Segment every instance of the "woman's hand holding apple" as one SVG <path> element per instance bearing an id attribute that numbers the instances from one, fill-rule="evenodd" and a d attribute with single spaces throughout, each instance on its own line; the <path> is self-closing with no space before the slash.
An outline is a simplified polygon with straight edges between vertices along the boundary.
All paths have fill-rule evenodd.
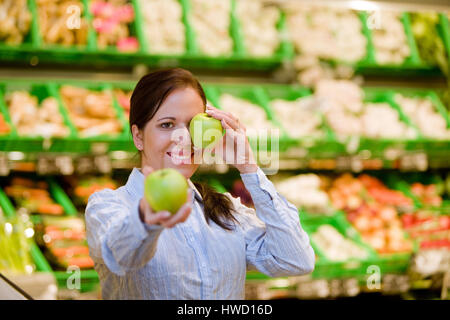
<path id="1" fill-rule="evenodd" d="M 188 188 L 187 202 L 174 214 L 172 214 L 168 211 L 164 211 L 154 212 L 145 197 L 145 196 L 141 198 L 139 205 L 139 212 L 140 218 L 142 222 L 148 225 L 160 225 L 167 228 L 171 228 L 177 224 L 186 221 L 190 214 L 192 210 L 191 204 L 192 202 L 192 190 Z M 154 171 L 151 167 L 145 166 L 142 171 L 145 177 Z"/>
<path id="2" fill-rule="evenodd" d="M 221 123 L 226 132 L 222 140 L 223 142 L 218 144 L 214 149 L 221 154 L 225 162 L 232 164 L 238 169 L 240 173 L 249 173 L 256 172 L 258 168 L 246 134 L 246 128 L 237 118 L 230 113 L 207 105 L 206 113 L 212 117 L 221 121 Z M 232 143 L 227 145 L 227 141 Z M 222 148 L 219 150 L 216 148 Z"/>

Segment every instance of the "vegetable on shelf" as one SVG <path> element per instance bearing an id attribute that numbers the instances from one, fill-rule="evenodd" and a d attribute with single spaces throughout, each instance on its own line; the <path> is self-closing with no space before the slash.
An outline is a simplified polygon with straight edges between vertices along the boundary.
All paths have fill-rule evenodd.
<path id="1" fill-rule="evenodd" d="M 324 224 L 319 226 L 317 230 L 311 236 L 312 239 L 328 260 L 341 262 L 351 259 L 365 259 L 369 257 L 368 251 L 352 240 L 345 237 L 331 225 L 327 224 Z"/>
<path id="2" fill-rule="evenodd" d="M 190 22 L 194 30 L 199 52 L 208 56 L 222 56 L 231 55 L 233 52 L 233 40 L 230 35 L 231 15 L 231 0 L 190 0 Z"/>
<path id="3" fill-rule="evenodd" d="M 10 127 L 8 123 L 6 121 L 3 115 L 0 112 L 0 135 L 7 134 L 10 132 Z"/>
<path id="4" fill-rule="evenodd" d="M 114 89 L 114 93 L 117 100 L 120 106 L 123 108 L 124 114 L 127 120 L 129 117 L 131 96 L 133 92 L 134 91 L 130 90 Z"/>
<path id="5" fill-rule="evenodd" d="M 90 177 L 84 178 L 79 180 L 74 187 L 74 195 L 83 205 L 87 205 L 88 200 L 91 195 L 96 192 L 108 188 L 113 190 L 118 188 L 118 183 L 112 179 L 106 176 L 102 177 Z"/>
<path id="6" fill-rule="evenodd" d="M 236 11 L 241 27 L 243 40 L 246 51 L 248 55 L 256 57 L 267 57 L 273 55 L 280 45 L 280 38 L 281 38 L 277 29 L 277 24 L 280 18 L 280 10 L 274 6 L 268 6 L 257 0 L 248 0 L 244 1 L 236 1 Z"/>
<path id="7" fill-rule="evenodd" d="M 411 191 L 424 205 L 429 206 L 440 207 L 442 203 L 442 198 L 438 193 L 438 191 L 435 184 L 433 184 L 425 185 L 421 183 L 416 182 L 411 185 Z"/>
<path id="8" fill-rule="evenodd" d="M 30 30 L 32 15 L 28 8 L 27 3 L 28 0 L 16 0 L 14 1 L 4 1 L 0 2 L 0 15 L 3 19 L 0 19 L 0 41 L 10 45 L 18 45 L 23 43 Z"/>
<path id="9" fill-rule="evenodd" d="M 4 217 L 0 210 L 0 273 L 8 274 L 12 275 L 17 274 L 30 274 L 34 272 L 36 267 L 33 262 L 30 254 L 34 232 L 33 225 L 28 215 L 23 213 L 17 215 L 8 219 Z"/>
<path id="10" fill-rule="evenodd" d="M 332 182 L 331 188 L 328 190 L 332 203 L 336 208 L 344 211 L 349 221 L 361 235 L 363 241 L 375 249 L 378 253 L 383 254 L 411 252 L 413 248 L 413 242 L 405 236 L 399 215 L 399 210 L 412 210 L 413 201 L 397 191 L 388 189 L 382 182 L 377 179 L 366 174 L 360 175 L 357 179 L 348 173 L 340 176 Z"/>
<path id="11" fill-rule="evenodd" d="M 45 44 L 60 44 L 65 46 L 78 45 L 86 45 L 88 36 L 88 24 L 84 15 L 84 7 L 81 1 L 77 0 L 61 0 L 57 1 L 37 0 L 37 7 L 38 11 L 40 34 Z"/>
<path id="12" fill-rule="evenodd" d="M 68 136 L 70 132 L 68 128 L 64 123 L 64 119 L 59 110 L 59 105 L 57 100 L 53 97 L 47 97 L 40 104 L 38 98 L 25 91 L 13 91 L 6 94 L 5 98 L 7 106 L 9 110 L 12 122 L 17 129 L 19 135 L 36 137 L 37 136 L 41 136 L 46 138 L 53 137 L 63 137 Z"/>
<path id="13" fill-rule="evenodd" d="M 14 200 L 17 208 L 23 208 L 28 211 L 26 212 L 47 215 L 62 215 L 64 211 L 63 207 L 55 202 L 52 198 L 48 190 L 48 184 L 43 181 L 34 181 L 28 178 L 14 177 L 9 185 L 4 188 L 6 194 Z"/>
<path id="14" fill-rule="evenodd" d="M 155 0 L 151 1 L 143 0 L 139 0 L 139 4 L 143 18 L 143 24 L 144 34 L 147 40 L 149 52 L 155 54 L 183 54 L 186 50 L 186 31 L 182 19 L 182 6 L 178 0 Z"/>
<path id="15" fill-rule="evenodd" d="M 136 38 L 130 35 L 130 25 L 134 20 L 134 10 L 132 4 L 125 0 L 95 0 L 90 3 L 90 8 L 93 15 L 93 19 L 92 24 L 97 33 L 97 45 L 99 49 L 104 49 L 110 46 L 116 46 L 119 51 L 128 51 L 132 52 L 138 50 L 139 44 Z"/>
<path id="16" fill-rule="evenodd" d="M 103 91 L 96 91 L 84 88 L 67 85 L 63 85 L 60 89 L 61 98 L 68 111 L 71 120 L 74 124 L 78 132 L 81 137 L 89 137 L 101 135 L 116 135 L 120 133 L 122 129 L 122 125 L 117 118 L 113 103 L 111 92 L 107 90 Z"/>
<path id="17" fill-rule="evenodd" d="M 86 239 L 86 234 L 84 220 L 77 217 L 44 217 L 41 223 L 36 225 L 36 241 L 43 250 L 46 257 L 56 270 L 65 269 L 70 266 L 75 265 L 82 269 L 90 269 L 94 267 L 94 263 L 89 255 L 89 251 Z"/>

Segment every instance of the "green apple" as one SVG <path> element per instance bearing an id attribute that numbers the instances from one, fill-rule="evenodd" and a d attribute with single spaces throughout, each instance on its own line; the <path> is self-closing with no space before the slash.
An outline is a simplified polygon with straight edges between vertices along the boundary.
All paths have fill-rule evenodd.
<path id="1" fill-rule="evenodd" d="M 171 168 L 164 168 L 153 172 L 148 175 L 145 180 L 144 191 L 144 195 L 150 206 L 155 212 L 164 211 L 169 211 L 174 215 L 187 200 L 188 183 L 185 177 L 175 169 Z"/>
<path id="2" fill-rule="evenodd" d="M 191 119 L 189 128 L 192 141 L 195 147 L 201 148 L 212 147 L 220 140 L 223 135 L 223 128 L 220 121 L 212 117 L 205 113 L 200 113 L 195 116 Z"/>

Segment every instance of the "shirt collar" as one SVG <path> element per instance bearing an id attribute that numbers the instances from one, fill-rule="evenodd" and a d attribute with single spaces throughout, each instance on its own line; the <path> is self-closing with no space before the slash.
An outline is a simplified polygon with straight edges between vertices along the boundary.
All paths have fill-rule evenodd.
<path id="1" fill-rule="evenodd" d="M 125 186 L 129 193 L 136 197 L 136 199 L 140 199 L 143 196 L 144 192 L 144 176 L 141 171 L 137 168 L 133 168 L 133 169 L 129 177 Z M 202 202 L 203 200 L 200 193 L 190 179 L 188 179 L 188 184 L 191 189 L 194 190 L 194 196 L 197 201 Z"/>

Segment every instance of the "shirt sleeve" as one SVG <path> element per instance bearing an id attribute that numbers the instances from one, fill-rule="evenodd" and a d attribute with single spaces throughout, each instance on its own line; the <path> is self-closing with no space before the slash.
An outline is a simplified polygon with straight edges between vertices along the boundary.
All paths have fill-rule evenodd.
<path id="1" fill-rule="evenodd" d="M 244 233 L 246 245 L 246 257 L 248 270 L 256 269 L 269 276 L 274 277 L 302 275 L 314 271 L 315 254 L 309 240 L 307 233 L 302 229 L 297 208 L 277 192 L 273 184 L 265 175 L 259 167 L 256 173 L 240 174 L 243 181 L 252 198 L 255 209 L 249 208 L 242 204 L 239 198 L 231 198 L 238 213 L 237 218 Z"/>
<path id="2" fill-rule="evenodd" d="M 157 245 L 157 241 L 164 227 L 157 225 L 150 226 L 145 224 L 140 220 L 139 213 L 139 201 L 130 208 L 127 204 L 127 200 L 122 198 L 119 192 L 107 189 L 95 193 L 90 197 L 85 212 L 87 239 L 89 247 L 90 255 L 95 262 L 104 264 L 115 274 L 122 276 L 128 271 L 136 270 L 144 266 L 155 254 Z"/>

